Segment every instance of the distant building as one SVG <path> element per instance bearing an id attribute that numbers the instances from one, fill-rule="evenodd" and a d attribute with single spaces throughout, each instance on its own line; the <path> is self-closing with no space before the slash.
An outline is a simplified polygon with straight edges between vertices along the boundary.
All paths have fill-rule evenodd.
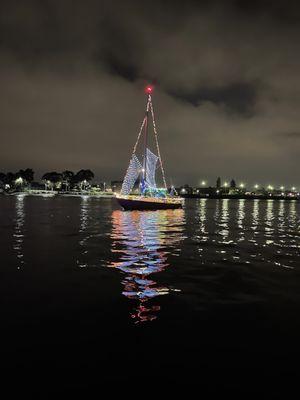
<path id="1" fill-rule="evenodd" d="M 211 196 L 209 195 L 214 195 L 216 192 L 216 188 L 210 187 L 205 187 L 207 188 L 201 187 L 195 187 L 193 190 L 193 194 L 197 196 L 206 197 Z"/>
<path id="2" fill-rule="evenodd" d="M 192 195 L 193 193 L 193 188 L 191 187 L 187 184 L 185 184 L 185 185 L 178 188 L 176 188 L 176 191 L 181 195 Z"/>

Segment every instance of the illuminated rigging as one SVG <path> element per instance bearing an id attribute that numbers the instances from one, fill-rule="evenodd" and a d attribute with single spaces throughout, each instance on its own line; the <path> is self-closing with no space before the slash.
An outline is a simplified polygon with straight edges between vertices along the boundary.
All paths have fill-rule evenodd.
<path id="1" fill-rule="evenodd" d="M 167 186 L 161 156 L 158 139 L 158 134 L 156 126 L 154 112 L 151 95 L 153 91 L 153 86 L 147 86 L 145 90 L 147 97 L 147 101 L 145 115 L 140 128 L 136 142 L 133 149 L 129 165 L 126 172 L 123 182 L 121 192 L 122 195 L 129 195 L 140 177 L 140 191 L 142 195 L 148 192 L 152 195 L 157 188 L 155 176 L 157 169 L 160 169 L 165 190 L 167 190 Z M 157 155 L 150 150 L 148 146 L 148 137 L 149 119 L 152 120 L 154 139 Z M 142 136 L 144 138 L 143 159 L 142 164 L 139 160 L 136 153 Z"/>

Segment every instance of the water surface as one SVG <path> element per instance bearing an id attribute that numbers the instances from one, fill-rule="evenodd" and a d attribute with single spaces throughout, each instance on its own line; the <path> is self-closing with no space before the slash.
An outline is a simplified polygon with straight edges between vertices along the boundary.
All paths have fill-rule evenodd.
<path id="1" fill-rule="evenodd" d="M 281 383 L 292 385 L 298 371 L 294 366 L 299 357 L 300 265 L 299 261 L 300 241 L 300 204 L 295 201 L 250 200 L 187 200 L 184 210 L 122 212 L 112 199 L 17 196 L 1 196 L 0 204 L 2 323 L 4 337 L 2 349 L 2 369 L 20 378 L 39 374 L 46 368 L 58 372 L 56 383 L 69 387 L 115 381 L 151 383 L 154 378 L 173 385 L 200 382 L 203 387 L 223 387 L 241 391 L 253 381 L 264 384 L 266 390 L 276 391 Z M 43 375 L 43 379 L 49 386 L 49 375 Z"/>

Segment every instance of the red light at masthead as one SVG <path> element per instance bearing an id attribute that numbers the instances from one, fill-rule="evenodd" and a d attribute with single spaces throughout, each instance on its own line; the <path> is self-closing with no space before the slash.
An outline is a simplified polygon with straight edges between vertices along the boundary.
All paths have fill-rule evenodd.
<path id="1" fill-rule="evenodd" d="M 145 91 L 147 94 L 151 94 L 153 90 L 153 87 L 149 85 L 148 85 L 145 90 Z"/>

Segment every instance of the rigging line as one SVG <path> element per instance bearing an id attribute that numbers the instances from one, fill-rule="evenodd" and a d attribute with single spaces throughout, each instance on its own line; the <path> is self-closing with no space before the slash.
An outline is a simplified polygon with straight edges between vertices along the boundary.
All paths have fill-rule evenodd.
<path id="1" fill-rule="evenodd" d="M 141 135 L 146 121 L 146 116 L 145 116 L 141 125 L 139 133 L 135 144 L 133 148 L 132 155 L 136 152 L 136 149 Z"/>
<path id="2" fill-rule="evenodd" d="M 157 150 L 161 168 L 163 180 L 165 188 L 166 190 L 167 188 L 166 180 L 165 178 L 165 174 L 161 157 L 158 140 L 158 135 L 157 131 L 156 126 L 154 115 L 153 105 L 152 104 L 151 97 L 149 94 L 149 98 L 151 113 L 152 117 L 153 127 L 155 135 L 155 139 Z"/>

